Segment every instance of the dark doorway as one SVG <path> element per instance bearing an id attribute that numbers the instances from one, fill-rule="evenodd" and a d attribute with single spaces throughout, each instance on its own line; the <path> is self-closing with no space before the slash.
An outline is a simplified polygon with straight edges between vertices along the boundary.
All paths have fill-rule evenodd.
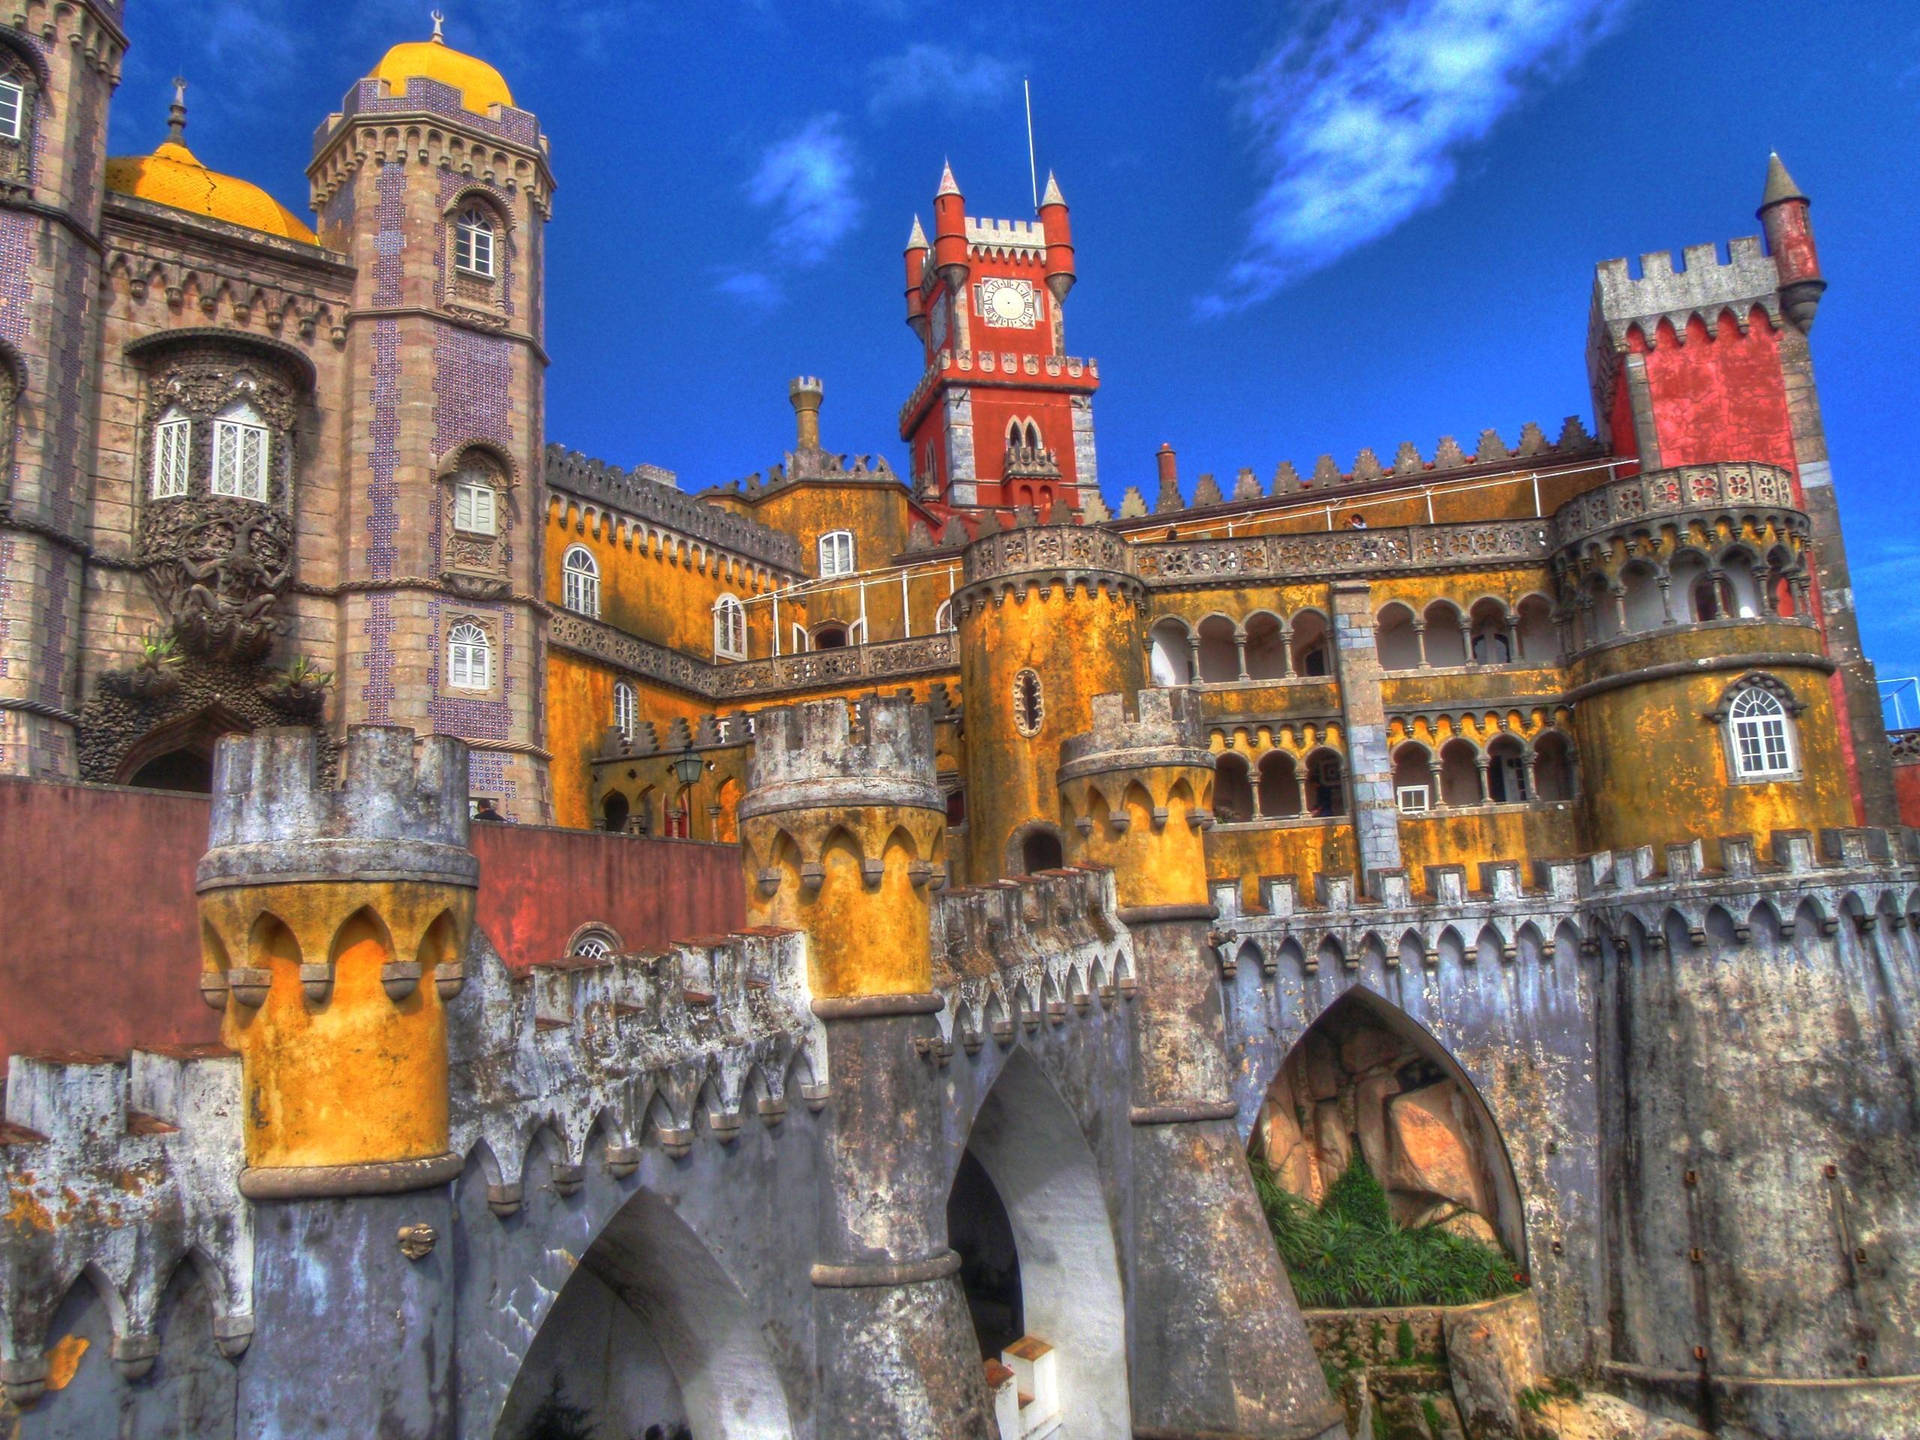
<path id="1" fill-rule="evenodd" d="M 812 643 L 814 650 L 845 648 L 848 644 L 848 632 L 844 627 L 833 625 L 822 627 L 813 634 Z"/>
<path id="2" fill-rule="evenodd" d="M 194 793 L 210 793 L 212 786 L 212 762 L 210 756 L 197 750 L 181 749 L 160 755 L 142 765 L 127 783 L 134 787 Z"/>
<path id="3" fill-rule="evenodd" d="M 604 798 L 602 805 L 604 830 L 613 833 L 622 833 L 626 828 L 629 812 L 629 805 L 624 796 L 618 792 L 611 792 Z"/>
<path id="4" fill-rule="evenodd" d="M 1033 874 L 1042 871 L 1062 868 L 1064 862 L 1060 838 L 1050 831 L 1036 830 L 1024 837 L 1022 844 L 1022 863 L 1024 873 Z"/>
<path id="5" fill-rule="evenodd" d="M 1003 1201 L 984 1169 L 969 1150 L 963 1154 L 947 1203 L 948 1244 L 961 1257 L 960 1277 L 983 1358 L 994 1358 L 1025 1335 L 1018 1255 L 1011 1222 Z"/>

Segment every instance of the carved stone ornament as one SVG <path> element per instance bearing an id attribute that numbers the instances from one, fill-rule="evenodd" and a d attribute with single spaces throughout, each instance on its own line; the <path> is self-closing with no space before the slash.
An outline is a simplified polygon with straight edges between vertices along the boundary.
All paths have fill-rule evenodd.
<path id="1" fill-rule="evenodd" d="M 279 628 L 273 609 L 290 576 L 293 539 L 291 521 L 279 511 L 235 497 L 189 497 L 148 502 L 141 516 L 139 542 L 149 584 L 185 652 L 230 664 L 257 661 L 271 649 Z"/>
<path id="2" fill-rule="evenodd" d="M 397 1238 L 399 1249 L 411 1261 L 418 1262 L 431 1253 L 437 1244 L 438 1234 L 434 1227 L 425 1223 L 416 1223 L 400 1227 Z"/>

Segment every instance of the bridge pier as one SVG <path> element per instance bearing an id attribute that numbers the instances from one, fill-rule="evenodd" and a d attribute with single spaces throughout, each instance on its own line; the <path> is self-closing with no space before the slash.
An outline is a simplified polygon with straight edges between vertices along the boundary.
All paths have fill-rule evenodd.
<path id="1" fill-rule="evenodd" d="M 1131 1083 L 1132 1165 L 1129 1318 L 1134 1434 L 1142 1440 L 1185 1440 L 1225 1434 L 1267 1440 L 1334 1440 L 1345 1433 L 1343 1413 L 1329 1393 L 1256 1196 L 1233 1117 L 1219 992 L 1210 955 L 1203 831 L 1211 823 L 1212 761 L 1202 737 L 1197 702 L 1188 691 L 1141 691 L 1136 718 L 1127 716 L 1121 695 L 1102 695 L 1093 701 L 1093 731 L 1067 742 L 1057 782 L 1073 825 L 1070 860 L 1113 868 L 1121 916 L 1132 932 L 1138 981 Z"/>

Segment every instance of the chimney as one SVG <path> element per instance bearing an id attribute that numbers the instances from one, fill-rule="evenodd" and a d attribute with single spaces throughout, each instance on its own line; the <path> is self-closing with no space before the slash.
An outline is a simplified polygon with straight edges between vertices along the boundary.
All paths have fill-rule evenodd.
<path id="1" fill-rule="evenodd" d="M 790 381 L 789 396 L 796 415 L 796 450 L 801 451 L 818 451 L 820 447 L 819 412 L 823 396 L 823 384 L 817 377 L 802 376 Z"/>

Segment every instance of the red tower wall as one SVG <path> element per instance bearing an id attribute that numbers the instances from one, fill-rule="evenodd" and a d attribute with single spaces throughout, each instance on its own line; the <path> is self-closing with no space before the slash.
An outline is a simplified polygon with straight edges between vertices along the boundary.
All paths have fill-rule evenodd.
<path id="1" fill-rule="evenodd" d="M 1731 313 L 1723 310 L 1711 335 L 1698 316 L 1689 320 L 1684 345 L 1664 320 L 1651 351 L 1638 329 L 1629 338 L 1631 348 L 1644 357 L 1661 464 L 1666 466 L 1736 460 L 1763 461 L 1796 470 L 1796 458 L 1777 335 L 1763 307 L 1753 306 L 1744 336 Z M 1631 444 L 1633 428 L 1629 418 L 1623 426 L 1616 420 L 1615 435 Z"/>

